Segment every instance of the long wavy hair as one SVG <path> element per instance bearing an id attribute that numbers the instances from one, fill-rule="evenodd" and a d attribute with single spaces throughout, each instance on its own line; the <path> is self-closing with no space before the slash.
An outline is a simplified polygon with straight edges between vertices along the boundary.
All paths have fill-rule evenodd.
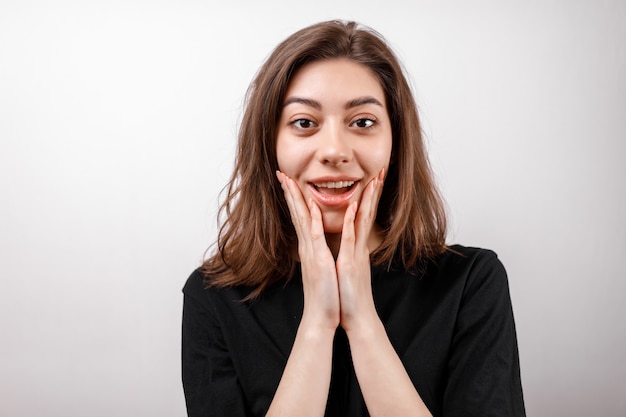
<path id="1" fill-rule="evenodd" d="M 257 73 L 247 92 L 244 113 L 240 128 L 235 164 L 231 179 L 224 190 L 226 194 L 219 213 L 220 228 L 216 244 L 201 268 L 206 278 L 206 284 L 220 287 L 242 285 L 252 287 L 249 298 L 257 297 L 267 286 L 292 278 L 298 266 L 296 255 L 297 239 L 283 192 L 274 174 L 278 167 L 276 152 L 278 124 L 286 91 L 293 76 L 301 67 L 314 61 L 346 58 L 369 68 L 377 77 L 385 92 L 392 129 L 392 158 L 379 204 L 376 222 L 384 231 L 383 241 L 370 257 L 374 265 L 398 266 L 407 271 L 414 271 L 424 261 L 445 251 L 446 219 L 444 205 L 434 181 L 424 144 L 415 100 L 398 59 L 379 33 L 353 22 L 329 21 L 310 26 L 295 33 L 278 45 Z"/>

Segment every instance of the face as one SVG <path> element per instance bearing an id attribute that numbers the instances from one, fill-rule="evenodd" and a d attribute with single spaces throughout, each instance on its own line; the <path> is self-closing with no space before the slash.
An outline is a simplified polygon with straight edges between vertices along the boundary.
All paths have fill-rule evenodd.
<path id="1" fill-rule="evenodd" d="M 336 59 L 310 63 L 298 70 L 288 86 L 280 119 L 277 140 L 277 156 L 279 169 L 297 183 L 307 204 L 311 198 L 320 207 L 326 233 L 341 233 L 346 208 L 354 201 L 360 202 L 365 186 L 383 170 L 388 171 L 392 146 L 392 132 L 383 88 L 373 72 L 365 66 L 346 59 Z"/>

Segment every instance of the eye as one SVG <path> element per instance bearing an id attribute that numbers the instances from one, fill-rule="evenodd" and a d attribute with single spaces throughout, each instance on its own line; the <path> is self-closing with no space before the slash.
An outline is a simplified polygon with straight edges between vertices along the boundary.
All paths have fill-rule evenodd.
<path id="1" fill-rule="evenodd" d="M 300 129 L 308 129 L 312 128 L 316 126 L 315 122 L 312 121 L 308 119 L 303 118 L 292 121 L 290 124 L 294 126 L 295 128 Z"/>
<path id="2" fill-rule="evenodd" d="M 374 119 L 368 118 L 360 118 L 358 119 L 352 123 L 352 126 L 354 126 L 358 128 L 370 128 L 374 126 L 376 122 Z"/>

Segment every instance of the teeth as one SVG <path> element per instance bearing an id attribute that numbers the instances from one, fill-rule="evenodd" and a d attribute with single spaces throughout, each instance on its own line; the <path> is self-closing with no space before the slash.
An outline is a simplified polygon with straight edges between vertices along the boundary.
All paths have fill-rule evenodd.
<path id="1" fill-rule="evenodd" d="M 355 182 L 356 181 L 341 181 L 337 182 L 330 182 L 314 183 L 315 187 L 320 188 L 327 188 L 331 189 L 336 188 L 344 188 L 352 186 Z"/>

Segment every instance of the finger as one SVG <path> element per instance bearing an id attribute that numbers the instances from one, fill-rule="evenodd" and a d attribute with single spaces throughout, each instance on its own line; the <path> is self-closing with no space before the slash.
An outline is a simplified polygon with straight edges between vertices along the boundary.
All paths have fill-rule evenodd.
<path id="1" fill-rule="evenodd" d="M 348 207 L 344 216 L 344 220 L 342 228 L 342 233 L 338 258 L 345 259 L 353 259 L 355 252 L 355 243 L 356 239 L 355 228 L 355 221 L 357 209 L 357 202 L 352 202 Z"/>
<path id="2" fill-rule="evenodd" d="M 384 173 L 384 169 L 379 172 L 379 174 L 368 183 L 362 197 L 356 219 L 356 236 L 357 240 L 356 245 L 362 248 L 367 247 L 369 236 L 375 223 L 378 206 L 379 201 L 382 193 Z"/>
<path id="3" fill-rule="evenodd" d="M 308 232 L 310 221 L 310 217 L 307 207 L 303 208 L 300 206 L 304 205 L 302 196 L 296 184 L 287 176 L 284 173 L 280 172 L 276 174 L 282 186 L 292 221 L 298 237 L 299 241 L 303 242 L 307 241 Z"/>
<path id="4" fill-rule="evenodd" d="M 312 243 L 314 248 L 318 250 L 327 249 L 327 245 L 325 237 L 322 215 L 321 211 L 319 207 L 313 200 L 314 199 L 309 199 L 309 209 L 311 220 L 310 234 Z"/>
<path id="5" fill-rule="evenodd" d="M 283 189 L 285 199 L 287 203 L 291 218 L 294 225 L 298 229 L 298 220 L 296 216 L 296 212 L 294 204 L 294 200 L 288 185 L 288 177 L 284 174 L 278 171 L 277 172 L 277 176 L 281 184 L 281 188 Z"/>
<path id="6" fill-rule="evenodd" d="M 294 213 L 301 225 L 306 226 L 308 231 L 309 229 L 311 216 L 309 207 L 305 202 L 301 191 L 299 187 L 293 179 L 286 177 L 286 181 L 288 192 L 293 209 Z"/>

